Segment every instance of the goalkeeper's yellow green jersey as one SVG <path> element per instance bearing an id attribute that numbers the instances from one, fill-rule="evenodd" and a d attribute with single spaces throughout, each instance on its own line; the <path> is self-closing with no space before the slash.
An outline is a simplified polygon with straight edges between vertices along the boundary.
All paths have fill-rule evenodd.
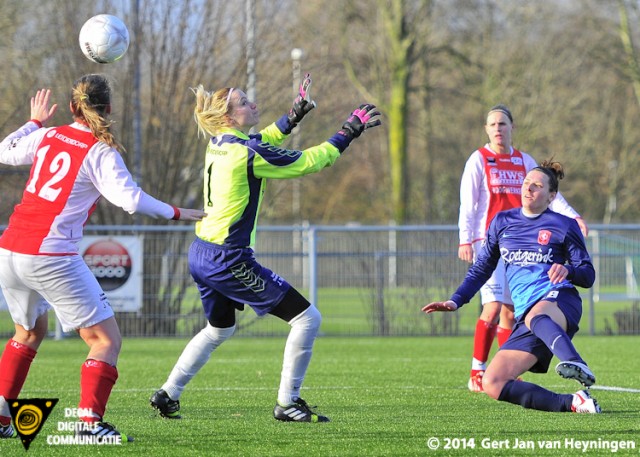
<path id="1" fill-rule="evenodd" d="M 212 243 L 234 248 L 253 247 L 258 214 L 265 189 L 267 178 L 282 179 L 293 178 L 317 172 L 334 163 L 344 148 L 340 141 L 329 140 L 318 145 L 304 150 L 289 150 L 278 147 L 289 136 L 285 132 L 290 130 L 287 117 L 283 117 L 256 134 L 248 135 L 234 128 L 228 128 L 223 130 L 209 141 L 206 151 L 204 174 L 204 210 L 208 213 L 207 217 L 197 223 L 195 229 L 197 237 Z"/>

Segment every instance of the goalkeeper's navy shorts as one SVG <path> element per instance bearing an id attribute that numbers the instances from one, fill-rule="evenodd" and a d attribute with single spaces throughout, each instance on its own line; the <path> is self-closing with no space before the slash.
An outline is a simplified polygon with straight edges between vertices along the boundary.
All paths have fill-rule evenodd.
<path id="1" fill-rule="evenodd" d="M 547 373 L 553 355 L 551 351 L 544 342 L 534 335 L 524 323 L 527 312 L 516 319 L 512 333 L 507 341 L 501 346 L 500 350 L 518 350 L 530 353 L 537 357 L 538 361 L 529 371 L 536 373 Z M 577 333 L 582 313 L 582 301 L 578 292 L 575 288 L 563 288 L 549 292 L 548 295 L 540 300 L 555 302 L 563 313 L 567 321 L 567 334 L 571 339 Z"/>
<path id="2" fill-rule="evenodd" d="M 277 274 L 259 264 L 254 257 L 254 251 L 250 248 L 231 248 L 208 242 L 196 237 L 190 247 L 188 256 L 190 272 L 199 289 L 205 314 L 210 321 L 213 316 L 213 311 L 216 306 L 233 306 L 238 309 L 243 309 L 244 304 L 248 305 L 260 316 L 267 314 L 277 306 L 291 287 L 289 283 Z"/>

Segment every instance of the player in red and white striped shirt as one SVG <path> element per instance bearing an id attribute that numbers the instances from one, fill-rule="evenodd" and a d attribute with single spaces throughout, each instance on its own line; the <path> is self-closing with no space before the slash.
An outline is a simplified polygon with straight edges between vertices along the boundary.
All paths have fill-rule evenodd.
<path id="1" fill-rule="evenodd" d="M 65 331 L 76 330 L 90 348 L 88 356 L 81 369 L 80 419 L 93 425 L 80 434 L 121 435 L 125 442 L 128 438 L 103 420 L 106 404 L 118 376 L 116 365 L 121 345 L 121 335 L 108 300 L 93 274 L 78 253 L 78 243 L 83 235 L 83 228 L 101 196 L 130 213 L 141 213 L 156 218 L 197 221 L 207 215 L 203 211 L 176 207 L 158 200 L 144 192 L 134 181 L 119 152 L 120 147 L 110 129 L 111 123 L 107 118 L 111 111 L 111 87 L 103 75 L 85 75 L 74 83 L 70 107 L 74 120 L 71 125 L 43 128 L 57 110 L 57 105 L 50 106 L 51 90 L 40 89 L 31 100 L 31 120 L 4 139 L 0 145 L 0 162 L 14 166 L 31 165 L 31 172 L 20 203 L 16 207 L 0 240 L 0 284 L 16 329 L 14 337 L 8 341 L 0 360 L 0 437 L 16 436 L 11 426 L 7 399 L 17 398 L 25 381 L 32 361 L 48 329 L 47 312 L 52 306 Z"/>

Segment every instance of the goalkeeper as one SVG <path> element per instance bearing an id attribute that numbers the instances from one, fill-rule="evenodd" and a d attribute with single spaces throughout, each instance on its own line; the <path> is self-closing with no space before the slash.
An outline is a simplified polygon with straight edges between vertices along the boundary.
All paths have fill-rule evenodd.
<path id="1" fill-rule="evenodd" d="M 287 150 L 279 147 L 296 126 L 316 105 L 308 96 L 312 78 L 306 74 L 290 111 L 255 135 L 249 131 L 259 123 L 259 109 L 239 88 L 224 88 L 211 93 L 200 85 L 193 90 L 196 100 L 194 115 L 200 134 L 211 136 L 206 150 L 204 172 L 204 202 L 208 216 L 206 223 L 196 224 L 196 235 L 189 252 L 190 271 L 198 287 L 208 324 L 186 346 L 165 383 L 151 396 L 150 403 L 164 418 L 179 419 L 180 397 L 187 384 L 207 362 L 212 352 L 234 333 L 236 321 L 235 313 L 248 305 L 260 316 L 271 314 L 287 322 L 291 327 L 285 346 L 280 385 L 274 410 L 274 418 L 281 421 L 312 422 L 328 422 L 328 418 L 313 411 L 300 396 L 300 390 L 311 358 L 313 345 L 321 322 L 321 312 L 284 279 L 256 261 L 253 249 L 258 214 L 267 179 L 294 178 L 317 172 L 333 164 L 349 145 L 366 130 L 380 124 L 375 106 L 366 103 L 353 111 L 340 130 L 323 143 L 304 150 Z"/>

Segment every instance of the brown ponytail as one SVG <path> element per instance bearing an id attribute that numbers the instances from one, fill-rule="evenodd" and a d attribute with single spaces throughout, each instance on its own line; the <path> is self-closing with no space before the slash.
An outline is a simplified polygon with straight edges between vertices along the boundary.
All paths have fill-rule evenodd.
<path id="1" fill-rule="evenodd" d="M 74 117 L 87 124 L 94 136 L 100 141 L 122 152 L 126 150 L 116 139 L 110 128 L 115 121 L 107 119 L 111 108 L 111 89 L 108 81 L 105 76 L 97 74 L 90 74 L 83 76 L 74 82 L 72 90 L 71 101 L 71 106 Z"/>

